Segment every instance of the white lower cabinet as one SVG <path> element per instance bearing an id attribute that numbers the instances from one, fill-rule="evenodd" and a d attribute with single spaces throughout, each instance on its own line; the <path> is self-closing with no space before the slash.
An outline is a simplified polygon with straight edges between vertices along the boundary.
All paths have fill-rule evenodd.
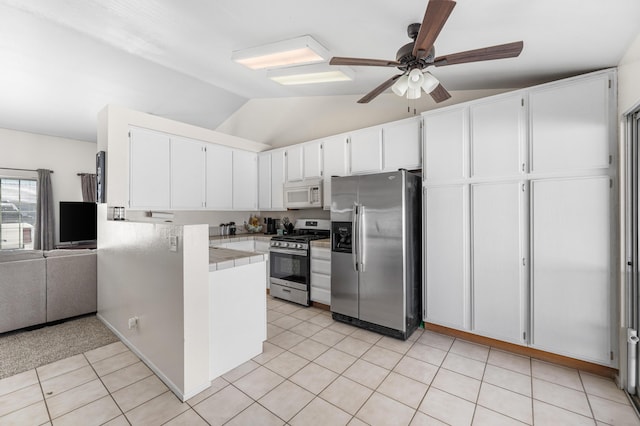
<path id="1" fill-rule="evenodd" d="M 469 329 L 469 279 L 468 252 L 468 185 L 452 185 L 448 186 L 426 188 L 424 192 L 424 209 L 425 215 L 424 238 L 424 274 L 426 282 L 425 301 L 426 321 L 460 329 Z"/>
<path id="2" fill-rule="evenodd" d="M 270 286 L 270 260 L 268 256 L 269 255 L 270 241 L 254 240 L 255 244 L 254 251 L 258 253 L 267 254 L 266 267 L 266 288 L 268 289 Z"/>
<path id="3" fill-rule="evenodd" d="M 526 195 L 524 182 L 471 184 L 471 280 L 472 302 L 472 331 L 489 337 L 520 344 L 526 344 L 528 303 L 526 272 L 524 263 L 525 239 L 525 220 L 523 207 Z"/>
<path id="4" fill-rule="evenodd" d="M 606 176 L 581 178 L 540 180 L 532 181 L 532 228 L 531 232 L 532 244 L 531 262 L 532 278 L 532 345 L 537 348 L 605 364 L 611 364 L 611 281 L 612 272 L 610 200 L 611 196 L 610 179 Z"/>
<path id="5" fill-rule="evenodd" d="M 331 250 L 328 248 L 311 246 L 311 289 L 310 300 L 327 305 L 331 305 Z"/>

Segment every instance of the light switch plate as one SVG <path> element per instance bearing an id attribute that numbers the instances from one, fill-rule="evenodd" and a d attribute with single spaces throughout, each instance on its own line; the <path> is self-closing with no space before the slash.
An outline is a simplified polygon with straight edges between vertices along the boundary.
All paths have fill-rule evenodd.
<path id="1" fill-rule="evenodd" d="M 170 236 L 170 251 L 173 252 L 177 252 L 178 250 L 178 237 L 176 236 Z"/>

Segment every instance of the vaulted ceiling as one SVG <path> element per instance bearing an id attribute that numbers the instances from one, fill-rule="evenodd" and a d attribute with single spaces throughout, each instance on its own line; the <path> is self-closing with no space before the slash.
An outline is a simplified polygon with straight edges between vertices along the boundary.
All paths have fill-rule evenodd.
<path id="1" fill-rule="evenodd" d="M 325 0 L 321 1 L 287 0 L 268 1 L 258 0 L 191 0 L 179 2 L 170 0 L 0 0 L 0 127 L 91 141 L 96 139 L 96 114 L 108 102 L 213 129 L 251 98 L 363 95 L 397 72 L 390 68 L 354 67 L 354 81 L 301 86 L 281 86 L 266 78 L 266 71 L 251 71 L 231 61 L 232 51 L 309 34 L 336 56 L 394 59 L 397 49 L 408 41 L 406 25 L 422 20 L 428 0 Z M 432 72 L 455 96 L 455 90 L 516 88 L 616 65 L 639 31 L 640 1 L 632 0 L 460 0 L 436 41 L 436 56 L 523 39 L 525 48 L 519 58 L 435 68 Z"/>

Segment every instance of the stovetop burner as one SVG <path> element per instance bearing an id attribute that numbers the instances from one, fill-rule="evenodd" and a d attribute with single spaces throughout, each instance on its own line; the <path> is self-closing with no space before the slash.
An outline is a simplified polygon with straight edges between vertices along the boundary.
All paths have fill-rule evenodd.
<path id="1" fill-rule="evenodd" d="M 329 238 L 329 234 L 323 235 L 309 235 L 289 234 L 287 235 L 281 235 L 273 236 L 271 240 L 280 241 L 292 241 L 296 242 L 298 241 L 307 242 L 315 240 L 324 239 Z"/>
<path id="2" fill-rule="evenodd" d="M 326 220 L 310 219 L 297 219 L 295 226 L 295 230 L 292 234 L 272 236 L 272 241 L 282 241 L 303 242 L 307 242 L 315 240 L 329 238 L 330 236 L 330 221 Z"/>

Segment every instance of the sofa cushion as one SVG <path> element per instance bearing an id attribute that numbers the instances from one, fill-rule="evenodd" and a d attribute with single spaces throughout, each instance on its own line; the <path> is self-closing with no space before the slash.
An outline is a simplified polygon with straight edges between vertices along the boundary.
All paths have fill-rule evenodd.
<path id="1" fill-rule="evenodd" d="M 23 260 L 42 259 L 43 257 L 43 251 L 39 250 L 17 250 L 0 250 L 0 263 L 9 262 L 19 261 Z"/>
<path id="2" fill-rule="evenodd" d="M 80 249 L 76 250 L 72 249 L 56 249 L 54 250 L 43 251 L 44 257 L 48 258 L 53 257 L 64 257 L 68 256 L 87 255 L 91 254 L 95 255 L 96 251 L 95 249 Z"/>

